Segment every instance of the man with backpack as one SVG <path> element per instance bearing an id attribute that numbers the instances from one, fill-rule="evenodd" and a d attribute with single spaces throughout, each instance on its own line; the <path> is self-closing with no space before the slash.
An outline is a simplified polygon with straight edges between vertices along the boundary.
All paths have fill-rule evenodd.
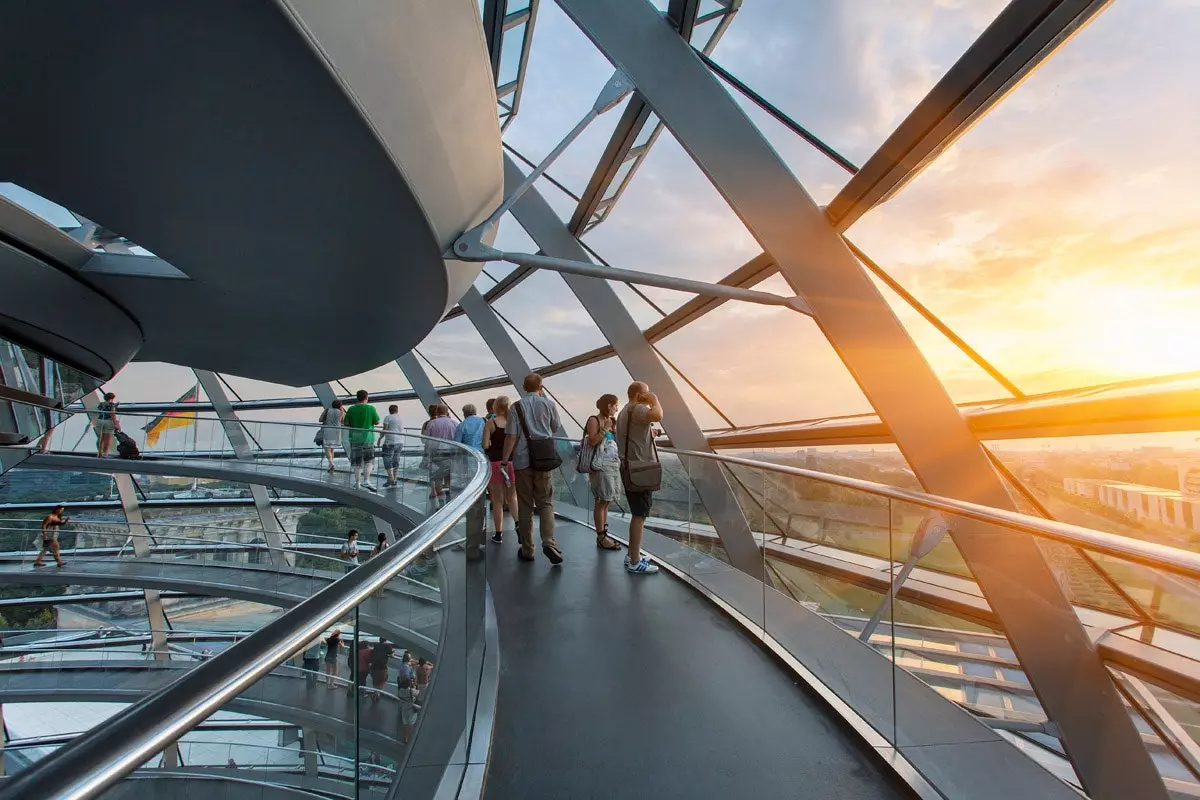
<path id="1" fill-rule="evenodd" d="M 524 561 L 535 561 L 532 528 L 534 511 L 538 514 L 542 551 L 554 566 L 561 564 L 564 559 L 554 537 L 553 488 L 551 474 L 561 463 L 553 437 L 554 431 L 560 427 L 558 408 L 544 394 L 542 376 L 531 372 L 523 381 L 524 397 L 513 406 L 508 419 L 501 463 L 502 471 L 511 462 L 515 471 L 518 506 L 517 534 L 520 546 L 517 557 Z"/>

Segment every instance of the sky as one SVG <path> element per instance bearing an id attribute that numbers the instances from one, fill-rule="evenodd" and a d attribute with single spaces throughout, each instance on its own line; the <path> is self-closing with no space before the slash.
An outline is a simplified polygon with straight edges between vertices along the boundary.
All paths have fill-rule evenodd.
<path id="1" fill-rule="evenodd" d="M 848 237 L 1027 393 L 1200 369 L 1200 225 L 1200 165 L 1193 145 L 1199 138 L 1200 4 L 1197 0 L 1116 0 L 904 189 L 851 227 Z M 1004 0 L 746 0 L 712 57 L 855 163 L 863 163 L 1003 8 Z M 737 424 L 867 412 L 870 406 L 812 320 L 784 310 L 731 302 L 658 345 Z M 614 266 L 716 281 L 762 250 L 669 132 L 664 132 L 609 218 L 584 239 Z M 534 161 L 543 157 L 585 112 L 613 68 L 552 2 L 542 2 L 520 112 L 504 139 Z M 495 305 L 537 348 L 515 338 L 532 365 L 560 359 L 604 342 L 559 275 L 540 272 Z M 1005 391 L 885 288 L 884 293 L 956 401 L 1003 397 Z M 748 114 L 817 203 L 827 203 L 849 176 L 814 149 L 739 97 Z M 441 324 L 419 349 L 452 382 L 502 372 L 465 317 Z M 614 359 L 553 378 L 548 385 L 577 417 L 585 416 L 597 395 L 620 390 L 630 377 Z M 549 171 L 575 192 L 582 192 L 620 114 L 619 108 L 596 120 Z M 180 394 L 194 382 L 182 367 L 134 364 L 112 383 L 128 399 Z M 344 381 L 349 389 L 407 387 L 397 367 L 389 366 Z M 511 218 L 503 220 L 498 238 L 502 250 L 537 250 Z M 238 393 L 250 398 L 308 393 L 231 377 Z M 659 318 L 650 306 L 619 285 L 620 297 L 643 327 Z M 721 418 L 680 382 L 702 426 L 721 426 Z M 564 219 L 574 204 L 544 180 L 538 187 Z M 646 293 L 668 311 L 689 299 L 677 292 L 647 288 Z M 486 271 L 501 279 L 512 267 L 491 263 Z M 788 293 L 777 276 L 758 288 Z M 485 291 L 493 281 L 481 275 L 476 286 Z"/>

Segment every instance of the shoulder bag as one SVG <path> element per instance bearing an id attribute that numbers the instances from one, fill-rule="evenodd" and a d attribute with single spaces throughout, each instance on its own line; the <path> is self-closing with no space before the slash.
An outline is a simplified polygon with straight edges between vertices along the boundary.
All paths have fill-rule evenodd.
<path id="1" fill-rule="evenodd" d="M 585 474 L 600 471 L 602 452 L 600 447 L 591 445 L 588 440 L 587 429 L 587 423 L 595 418 L 600 425 L 600 418 L 594 415 L 585 422 L 584 430 L 579 444 L 576 465 L 576 472 Z"/>
<path id="2" fill-rule="evenodd" d="M 653 460 L 641 461 L 631 461 L 628 457 L 628 452 L 630 432 L 633 422 L 633 407 L 628 409 L 620 470 L 623 486 L 626 492 L 651 492 L 656 491 L 661 487 L 662 477 L 662 469 L 658 457 L 653 435 L 650 438 Z"/>
<path id="3" fill-rule="evenodd" d="M 558 468 L 562 462 L 552 438 L 532 437 L 520 400 L 514 406 L 521 423 L 521 434 L 527 439 L 529 454 L 530 466 L 533 470 L 541 472 L 550 472 Z"/>

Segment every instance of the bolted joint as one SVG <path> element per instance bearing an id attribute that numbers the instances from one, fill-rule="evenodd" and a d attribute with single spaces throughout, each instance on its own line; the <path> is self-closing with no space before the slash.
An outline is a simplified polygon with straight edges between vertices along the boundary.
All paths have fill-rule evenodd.
<path id="1" fill-rule="evenodd" d="M 454 243 L 446 254 L 447 258 L 464 261 L 473 262 L 502 260 L 502 252 L 482 242 L 482 237 L 488 226 L 484 223 L 462 234 Z"/>

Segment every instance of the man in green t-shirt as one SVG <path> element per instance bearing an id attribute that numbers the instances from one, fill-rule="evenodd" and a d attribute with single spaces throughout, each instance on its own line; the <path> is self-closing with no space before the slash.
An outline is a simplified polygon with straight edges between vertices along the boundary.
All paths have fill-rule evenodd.
<path id="1" fill-rule="evenodd" d="M 373 493 L 377 491 L 370 483 L 374 462 L 375 428 L 381 421 L 376 409 L 368 403 L 369 396 L 367 390 L 359 390 L 356 394 L 357 402 L 346 410 L 342 424 L 349 430 L 350 460 L 353 469 L 354 489 L 362 488 Z"/>

